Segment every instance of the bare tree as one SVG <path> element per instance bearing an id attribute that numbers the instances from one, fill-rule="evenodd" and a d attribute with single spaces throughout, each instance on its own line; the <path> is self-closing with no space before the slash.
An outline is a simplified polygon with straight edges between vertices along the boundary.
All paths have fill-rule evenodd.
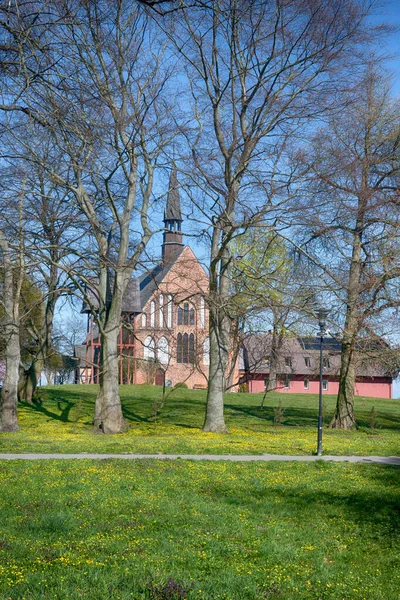
<path id="1" fill-rule="evenodd" d="M 380 69 L 379 76 L 376 67 L 369 66 L 348 95 L 348 107 L 334 116 L 325 128 L 318 131 L 313 141 L 313 149 L 308 158 L 314 174 L 308 191 L 315 199 L 312 214 L 308 211 L 311 236 L 306 246 L 312 256 L 325 263 L 324 278 L 335 306 L 344 316 L 343 322 L 341 366 L 336 410 L 330 427 L 348 429 L 356 425 L 354 410 L 354 389 L 356 378 L 356 366 L 364 350 L 369 352 L 378 347 L 380 356 L 385 345 L 380 339 L 385 332 L 382 328 L 382 317 L 389 323 L 390 310 L 399 305 L 397 290 L 400 273 L 398 263 L 400 254 L 398 181 L 400 172 L 400 131 L 399 106 L 390 98 L 390 91 Z M 303 234 L 307 224 L 303 221 Z"/>
<path id="2" fill-rule="evenodd" d="M 23 134 L 19 128 L 10 127 L 10 131 L 30 160 L 44 170 L 49 180 L 70 194 L 78 210 L 85 216 L 89 231 L 85 244 L 74 245 L 75 262 L 63 263 L 62 267 L 85 296 L 85 274 L 93 274 L 86 298 L 99 329 L 101 340 L 100 388 L 96 402 L 94 422 L 96 432 L 119 433 L 124 427 L 118 388 L 117 338 L 120 326 L 122 298 L 132 273 L 152 233 L 148 221 L 148 212 L 152 199 L 154 171 L 171 136 L 165 90 L 169 74 L 162 64 L 164 48 L 152 31 L 146 16 L 138 6 L 126 1 L 89 3 L 82 0 L 66 0 L 57 4 L 51 3 L 44 12 L 44 2 L 37 3 L 34 11 L 9 9 L 7 26 L 14 41 L 19 35 L 24 42 L 13 47 L 18 58 L 18 66 L 7 80 L 10 87 L 7 97 L 16 96 L 15 102 L 2 107 L 8 111 L 25 116 Z M 42 155 L 30 141 L 43 131 L 53 139 L 53 160 L 43 161 Z M 33 73 L 35 80 L 32 86 L 27 85 Z"/>
<path id="3" fill-rule="evenodd" d="M 203 197 L 197 196 L 198 206 L 209 219 L 211 241 L 210 262 L 210 372 L 206 416 L 203 431 L 226 432 L 223 409 L 225 376 L 231 350 L 231 321 L 229 317 L 229 270 L 231 262 L 230 244 L 233 236 L 240 227 L 247 226 L 268 215 L 271 220 L 277 220 L 284 201 L 284 194 L 277 195 L 273 189 L 276 184 L 282 189 L 292 176 L 285 168 L 285 148 L 292 134 L 303 124 L 328 109 L 338 85 L 339 72 L 343 83 L 352 63 L 349 51 L 364 40 L 363 22 L 372 3 L 353 0 L 334 2 L 319 0 L 311 3 L 300 0 L 291 2 L 265 1 L 213 0 L 200 7 L 175 13 L 170 38 L 180 56 L 184 58 L 191 95 L 189 101 L 192 108 L 192 129 L 185 137 L 190 149 L 191 162 L 188 173 L 197 187 L 203 190 Z M 270 187 L 270 198 L 264 192 Z M 169 30 L 164 17 L 164 30 Z"/>

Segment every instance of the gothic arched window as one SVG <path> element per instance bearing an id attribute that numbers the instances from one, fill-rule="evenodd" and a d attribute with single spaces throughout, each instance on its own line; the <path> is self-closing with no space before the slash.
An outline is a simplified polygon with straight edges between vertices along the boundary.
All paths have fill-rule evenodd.
<path id="1" fill-rule="evenodd" d="M 153 300 L 150 305 L 150 325 L 153 329 L 155 326 L 155 303 Z"/>
<path id="2" fill-rule="evenodd" d="M 182 363 L 182 335 L 180 332 L 177 337 L 177 363 Z"/>
<path id="3" fill-rule="evenodd" d="M 184 325 L 188 325 L 189 323 L 189 305 L 188 303 L 184 303 Z"/>
<path id="4" fill-rule="evenodd" d="M 194 364 L 195 360 L 195 348 L 194 339 L 194 335 L 192 332 L 189 337 L 189 363 Z"/>
<path id="5" fill-rule="evenodd" d="M 144 341 L 144 359 L 154 359 L 155 354 L 155 350 L 154 339 L 150 336 L 148 336 Z"/>
<path id="6" fill-rule="evenodd" d="M 159 341 L 158 342 L 158 361 L 162 364 L 168 364 L 169 356 L 169 348 L 168 341 L 165 337 L 161 337 Z"/>
<path id="7" fill-rule="evenodd" d="M 159 298 L 159 324 L 160 328 L 164 327 L 164 309 L 163 305 L 164 303 L 164 299 L 163 295 L 160 295 Z"/>
<path id="8" fill-rule="evenodd" d="M 142 327 L 146 327 L 147 323 L 147 318 L 146 313 L 142 313 L 141 321 Z"/>
<path id="9" fill-rule="evenodd" d="M 189 337 L 187 333 L 185 333 L 182 338 L 182 363 L 188 363 L 188 353 L 189 355 L 188 349 L 189 351 L 188 344 L 188 337 Z"/>
<path id="10" fill-rule="evenodd" d="M 194 325 L 195 323 L 195 312 L 193 308 L 189 310 L 189 323 L 190 325 Z"/>
<path id="11" fill-rule="evenodd" d="M 178 325 L 182 325 L 183 323 L 183 310 L 180 306 L 178 309 Z"/>

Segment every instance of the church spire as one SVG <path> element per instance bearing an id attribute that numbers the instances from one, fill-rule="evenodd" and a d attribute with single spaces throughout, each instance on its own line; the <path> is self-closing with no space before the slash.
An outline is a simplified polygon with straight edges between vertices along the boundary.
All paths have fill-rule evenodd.
<path id="1" fill-rule="evenodd" d="M 166 207 L 164 213 L 164 222 L 165 228 L 163 237 L 162 252 L 162 257 L 164 262 L 172 262 L 176 257 L 183 246 L 181 228 L 182 218 L 179 194 L 179 187 L 175 163 L 173 163 L 172 169 L 170 177 L 168 194 Z"/>
<path id="2" fill-rule="evenodd" d="M 164 221 L 167 227 L 166 221 L 178 221 L 182 222 L 182 219 L 177 177 L 176 166 L 174 162 L 173 165 L 170 177 L 168 195 L 166 208 L 164 212 Z"/>

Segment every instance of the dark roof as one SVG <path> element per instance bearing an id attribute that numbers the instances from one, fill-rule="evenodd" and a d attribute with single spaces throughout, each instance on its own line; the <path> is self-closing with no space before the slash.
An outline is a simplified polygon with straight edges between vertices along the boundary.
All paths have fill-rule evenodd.
<path id="1" fill-rule="evenodd" d="M 145 305 L 153 294 L 157 291 L 159 285 L 163 280 L 173 265 L 175 262 L 165 263 L 161 262 L 152 269 L 137 278 L 131 278 L 126 289 L 123 299 L 122 308 L 122 313 L 141 313 Z M 86 292 L 91 303 L 96 308 L 98 308 L 98 303 L 96 285 L 97 282 L 93 282 L 93 288 L 87 287 Z M 83 313 L 90 313 L 91 311 L 88 303 L 84 301 L 81 311 Z M 177 259 L 184 249 L 183 245 L 176 254 L 175 260 Z"/>
<path id="2" fill-rule="evenodd" d="M 172 220 L 177 221 L 182 221 L 181 208 L 180 204 L 179 191 L 179 186 L 177 176 L 176 167 L 174 163 L 171 173 L 170 177 L 168 194 L 166 208 L 164 212 L 164 221 Z"/>
<path id="3" fill-rule="evenodd" d="M 81 367 L 88 366 L 90 363 L 86 359 L 87 346 L 83 344 L 78 345 L 74 346 L 74 357 L 72 358 L 76 359 L 77 367 Z"/>
<path id="4" fill-rule="evenodd" d="M 287 337 L 283 341 L 278 354 L 278 373 L 283 374 L 294 374 L 308 376 L 316 376 L 319 372 L 319 351 L 320 337 Z M 269 374 L 269 359 L 271 352 L 272 334 L 250 334 L 245 338 L 239 364 L 239 368 L 253 374 Z M 385 364 L 385 360 L 379 360 L 379 355 L 369 356 L 365 353 L 357 352 L 357 358 L 356 375 L 360 377 L 392 377 L 396 376 L 389 364 Z M 329 366 L 324 366 L 323 375 L 338 377 L 340 371 L 341 357 L 341 344 L 339 340 L 327 337 L 323 339 L 323 357 L 329 361 Z"/>
<path id="5" fill-rule="evenodd" d="M 140 293 L 139 284 L 139 280 L 136 278 L 131 278 L 128 284 L 123 297 L 122 306 L 122 312 L 133 313 L 140 313 L 141 311 Z"/>
<path id="6" fill-rule="evenodd" d="M 122 312 L 131 313 L 140 313 L 141 311 L 139 284 L 138 278 L 131 278 L 124 293 L 122 304 Z M 98 281 L 93 281 L 93 287 L 86 286 L 86 293 L 91 305 L 96 309 L 99 307 L 97 288 Z M 91 313 L 91 308 L 89 303 L 84 300 L 81 311 L 83 313 Z"/>
<path id="7" fill-rule="evenodd" d="M 297 339 L 301 346 L 306 350 L 319 350 L 320 344 L 320 337 L 302 337 Z M 339 340 L 333 338 L 323 337 L 323 345 L 324 349 L 331 351 L 337 352 L 341 352 L 341 344 Z"/>
<path id="8" fill-rule="evenodd" d="M 157 290 L 160 284 L 170 270 L 174 263 L 175 262 L 170 262 L 166 263 L 159 263 L 156 267 L 139 277 L 140 297 L 141 309 L 143 309 L 145 305 L 151 297 Z M 176 254 L 175 260 L 177 259 L 184 249 L 184 245 Z"/>

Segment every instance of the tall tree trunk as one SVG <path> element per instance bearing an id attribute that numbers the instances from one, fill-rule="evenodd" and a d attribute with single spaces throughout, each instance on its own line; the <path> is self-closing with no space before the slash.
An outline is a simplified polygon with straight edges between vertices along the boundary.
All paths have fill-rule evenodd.
<path id="1" fill-rule="evenodd" d="M 33 359 L 28 369 L 24 369 L 20 375 L 18 387 L 18 392 L 19 400 L 32 404 L 33 402 L 35 391 L 45 364 L 44 354 L 41 349 Z"/>
<path id="2" fill-rule="evenodd" d="M 20 361 L 20 342 L 19 338 L 20 322 L 19 308 L 20 294 L 23 276 L 23 257 L 20 253 L 20 264 L 18 268 L 16 281 L 14 281 L 14 267 L 10 253 L 10 249 L 2 231 L 0 231 L 0 248 L 3 258 L 3 263 L 4 281 L 3 286 L 4 322 L 5 320 L 4 331 L 6 344 L 5 353 L 6 373 L 0 399 L 0 431 L 5 432 L 13 432 L 19 429 L 17 416 L 18 396 L 18 373 Z"/>
<path id="3" fill-rule="evenodd" d="M 341 429 L 350 429 L 356 426 L 354 411 L 354 393 L 355 377 L 354 350 L 353 345 L 350 340 L 349 344 L 343 340 L 341 360 L 341 367 L 339 381 L 339 389 L 335 414 L 329 427 Z"/>
<path id="4" fill-rule="evenodd" d="M 277 386 L 278 364 L 278 358 L 280 347 L 282 342 L 278 333 L 276 325 L 274 324 L 273 328 L 271 344 L 270 362 L 269 369 L 269 375 L 267 385 L 267 392 L 271 391 L 275 391 Z"/>
<path id="5" fill-rule="evenodd" d="M 116 272 L 114 276 L 112 299 L 111 295 L 111 279 L 109 271 L 106 267 L 101 271 L 100 280 L 100 287 L 104 304 L 104 309 L 100 311 L 98 323 L 102 326 L 99 327 L 101 344 L 100 355 L 100 366 L 99 389 L 95 403 L 94 428 L 94 433 L 114 434 L 123 432 L 126 428 L 126 424 L 123 418 L 122 409 L 119 393 L 119 372 L 118 339 L 121 323 L 121 314 L 122 300 L 130 275 L 130 270 L 120 273 Z"/>
<path id="6" fill-rule="evenodd" d="M 283 341 L 282 328 L 279 333 L 276 323 L 274 322 L 272 334 L 270 355 L 269 374 L 266 388 L 260 407 L 262 408 L 264 404 L 268 392 L 276 391 L 279 362 L 279 356 Z"/>
<path id="7" fill-rule="evenodd" d="M 231 337 L 231 350 L 230 354 L 228 358 L 228 366 L 225 384 L 225 390 L 230 391 L 238 382 L 234 380 L 237 362 L 238 360 L 242 342 L 240 332 L 240 324 L 236 321 L 233 325 L 234 329 L 234 333 Z M 232 332 L 232 326 L 231 329 Z"/>
<path id="8" fill-rule="evenodd" d="M 365 214 L 367 203 L 365 197 L 359 197 L 356 224 L 353 234 L 353 245 L 348 284 L 346 315 L 342 344 L 340 377 L 339 378 L 339 388 L 335 413 L 330 425 L 331 428 L 344 429 L 350 429 L 356 426 L 354 411 L 355 362 L 354 350 L 356 340 L 360 325 L 359 318 L 360 282 L 362 267 L 361 253 L 362 247 L 362 238 Z"/>
<path id="9" fill-rule="evenodd" d="M 97 433 L 111 434 L 120 433 L 125 429 L 126 425 L 123 418 L 119 392 L 119 367 L 117 347 L 119 328 L 119 319 L 116 323 L 109 322 L 104 332 L 101 336 L 100 385 L 95 404 L 94 431 Z"/>
<path id="10" fill-rule="evenodd" d="M 228 433 L 224 418 L 224 395 L 230 345 L 230 321 L 226 312 L 229 299 L 229 282 L 228 278 L 229 252 L 226 246 L 221 254 L 220 247 L 221 229 L 218 226 L 214 227 L 211 253 L 210 276 L 210 297 L 209 316 L 210 360 L 206 413 L 203 431 L 208 432 Z"/>
<path id="11" fill-rule="evenodd" d="M 34 327 L 32 333 L 32 337 L 36 337 L 36 342 L 39 349 L 33 358 L 29 368 L 22 371 L 18 388 L 20 401 L 32 403 L 37 386 L 41 375 L 52 348 L 52 336 L 55 308 L 60 293 L 57 289 L 58 281 L 58 271 L 56 265 L 59 256 L 53 253 L 50 273 L 47 279 L 47 300 L 43 307 L 41 316 L 42 322 L 38 333 Z"/>
<path id="12" fill-rule="evenodd" d="M 6 371 L 0 401 L 0 431 L 5 432 L 13 432 L 19 429 L 17 416 L 18 394 L 18 374 L 20 359 L 20 352 L 19 329 L 19 325 L 14 323 L 11 325 L 6 325 L 7 342 L 5 352 Z"/>
<path id="13" fill-rule="evenodd" d="M 210 307 L 209 313 L 210 341 L 210 360 L 209 379 L 207 397 L 207 404 L 205 421 L 203 427 L 204 432 L 228 433 L 224 418 L 224 404 L 225 376 L 228 363 L 228 347 L 223 325 L 219 323 L 218 310 L 214 307 Z"/>

